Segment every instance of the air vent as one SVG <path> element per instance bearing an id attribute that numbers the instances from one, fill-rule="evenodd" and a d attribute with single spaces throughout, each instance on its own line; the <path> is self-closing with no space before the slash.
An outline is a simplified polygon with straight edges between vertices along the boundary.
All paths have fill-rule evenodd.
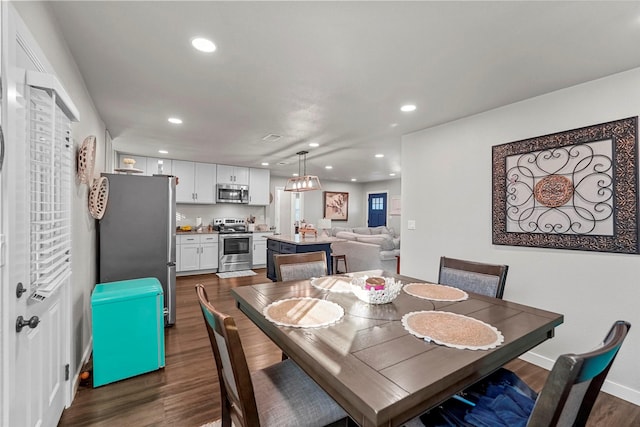
<path id="1" fill-rule="evenodd" d="M 275 142 L 282 138 L 282 136 L 274 134 L 268 134 L 262 138 L 263 141 L 268 142 Z"/>

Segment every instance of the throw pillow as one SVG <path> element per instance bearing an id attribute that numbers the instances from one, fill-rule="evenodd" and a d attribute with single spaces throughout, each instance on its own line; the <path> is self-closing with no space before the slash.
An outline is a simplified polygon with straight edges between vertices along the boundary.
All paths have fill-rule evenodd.
<path id="1" fill-rule="evenodd" d="M 377 226 L 379 227 L 374 227 L 370 228 L 370 231 L 372 235 L 385 234 L 391 234 L 386 226 Z"/>
<path id="2" fill-rule="evenodd" d="M 358 236 L 356 240 L 360 242 L 366 243 L 370 243 L 375 244 L 380 246 L 382 251 L 394 250 L 394 245 L 393 240 L 389 238 L 382 235 L 378 235 L 374 236 Z"/>
<path id="3" fill-rule="evenodd" d="M 336 233 L 335 237 L 342 239 L 350 240 L 355 241 L 358 236 L 358 235 L 352 232 L 348 231 L 340 231 Z"/>
<path id="4" fill-rule="evenodd" d="M 366 235 L 370 235 L 371 233 L 370 229 L 367 227 L 358 227 L 353 229 L 353 232 L 359 234 Z"/>
<path id="5" fill-rule="evenodd" d="M 353 230 L 352 228 L 342 227 L 332 227 L 331 231 L 331 235 L 337 237 L 337 233 L 341 232 L 342 231 L 353 232 Z"/>

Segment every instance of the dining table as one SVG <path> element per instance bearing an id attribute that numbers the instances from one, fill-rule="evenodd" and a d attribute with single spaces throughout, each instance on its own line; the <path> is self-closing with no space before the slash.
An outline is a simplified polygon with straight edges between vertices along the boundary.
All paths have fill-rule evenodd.
<path id="1" fill-rule="evenodd" d="M 346 285 L 340 289 L 316 285 L 323 282 L 316 279 L 276 282 L 237 287 L 231 290 L 240 310 L 254 323 L 291 359 L 296 363 L 348 413 L 359 426 L 399 426 L 460 392 L 524 353 L 553 337 L 555 328 L 564 322 L 563 315 L 521 304 L 468 292 L 466 298 L 458 300 L 431 299 L 410 294 L 408 285 L 422 285 L 430 282 L 387 271 L 348 273 L 339 280 L 349 283 L 369 277 L 380 277 L 404 287 L 391 302 L 375 304 L 361 300 Z M 485 349 L 472 349 L 444 344 L 427 336 L 422 337 L 409 327 L 406 320 L 415 314 L 445 315 L 466 320 L 478 321 L 497 333 L 501 340 Z M 283 324 L 269 315 L 271 307 L 282 306 L 288 300 L 317 301 L 343 312 L 339 318 L 329 324 L 313 327 Z M 436 323 L 428 321 L 424 326 L 437 327 Z"/>

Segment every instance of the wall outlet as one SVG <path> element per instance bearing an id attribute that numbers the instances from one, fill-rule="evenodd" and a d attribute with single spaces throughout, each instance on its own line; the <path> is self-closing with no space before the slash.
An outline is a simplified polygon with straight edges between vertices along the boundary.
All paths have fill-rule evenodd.
<path id="1" fill-rule="evenodd" d="M 416 221 L 414 220 L 408 220 L 407 225 L 407 229 L 410 230 L 415 230 L 416 228 Z"/>

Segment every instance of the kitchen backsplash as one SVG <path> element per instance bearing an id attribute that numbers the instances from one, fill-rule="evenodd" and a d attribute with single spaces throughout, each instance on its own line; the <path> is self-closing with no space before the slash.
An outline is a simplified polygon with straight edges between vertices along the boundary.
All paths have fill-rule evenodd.
<path id="1" fill-rule="evenodd" d="M 205 227 L 212 223 L 214 218 L 248 218 L 251 216 L 255 217 L 255 223 L 271 225 L 269 218 L 265 216 L 265 207 L 261 206 L 255 206 L 228 204 L 201 205 L 177 204 L 176 209 L 176 226 L 188 225 L 195 226 L 197 217 L 202 218 L 202 222 Z"/>

